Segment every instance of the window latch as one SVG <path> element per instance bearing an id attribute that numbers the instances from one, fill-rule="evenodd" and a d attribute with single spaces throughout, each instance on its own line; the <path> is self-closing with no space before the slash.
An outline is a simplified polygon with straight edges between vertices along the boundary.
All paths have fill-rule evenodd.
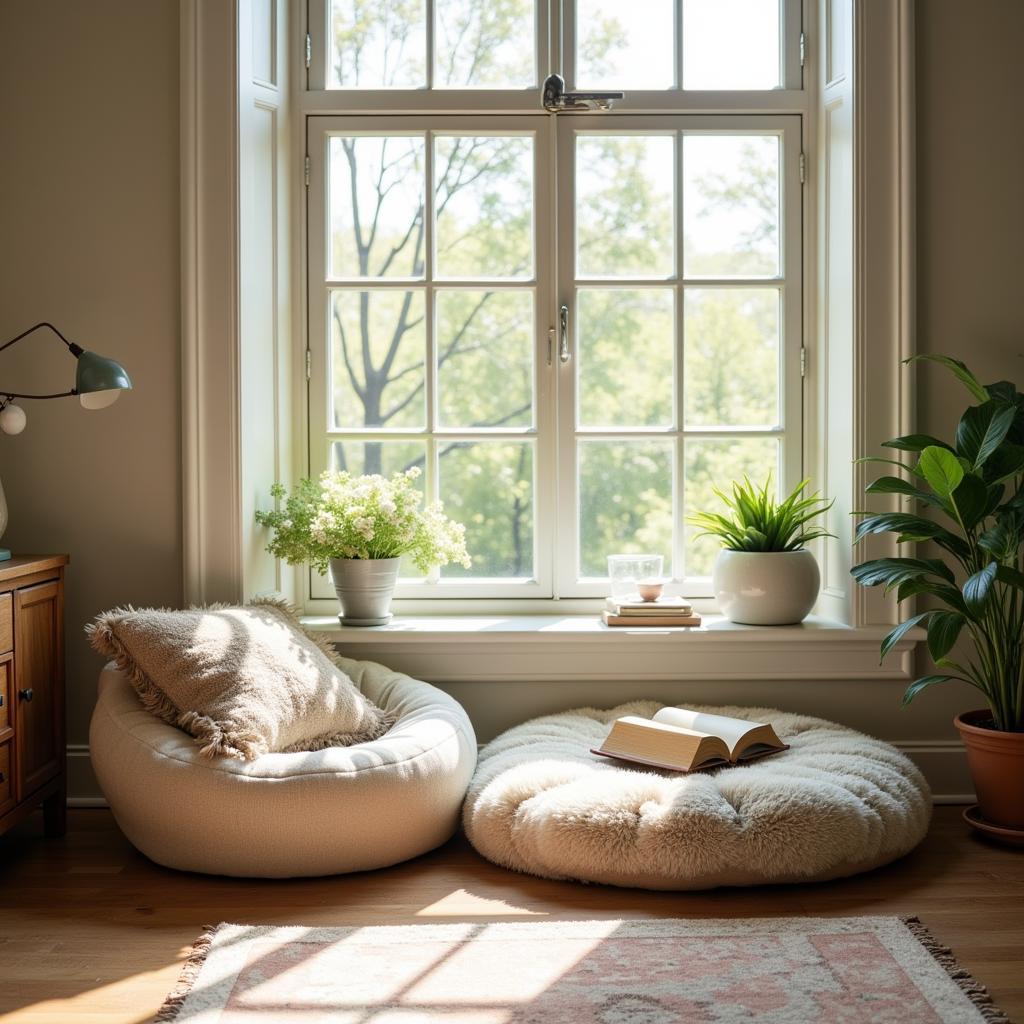
<path id="1" fill-rule="evenodd" d="M 567 92 L 564 78 L 556 73 L 549 76 L 543 84 L 542 105 L 548 111 L 554 113 L 569 111 L 607 111 L 611 109 L 613 101 L 625 98 L 622 91 L 596 92 Z"/>
<path id="2" fill-rule="evenodd" d="M 561 363 L 565 364 L 569 362 L 571 358 L 569 339 L 569 311 L 568 306 L 563 304 L 560 308 L 559 325 L 559 332 L 560 336 L 559 347 L 559 358 Z"/>

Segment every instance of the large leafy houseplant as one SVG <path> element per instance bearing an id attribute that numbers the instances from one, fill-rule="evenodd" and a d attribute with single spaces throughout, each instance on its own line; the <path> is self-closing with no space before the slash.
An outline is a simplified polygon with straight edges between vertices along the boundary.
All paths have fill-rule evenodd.
<path id="1" fill-rule="evenodd" d="M 851 573 L 860 584 L 895 589 L 898 602 L 925 594 L 941 606 L 917 613 L 893 629 L 882 642 L 883 658 L 914 625 L 926 625 L 928 651 L 941 672 L 916 679 L 904 693 L 904 705 L 928 687 L 951 680 L 964 680 L 983 694 L 992 716 L 986 727 L 1003 732 L 1024 733 L 1024 528 L 1024 397 L 1009 380 L 983 386 L 963 363 L 947 356 L 914 356 L 944 365 L 963 383 L 976 402 L 962 414 L 952 443 L 919 433 L 889 440 L 884 446 L 912 454 L 908 463 L 876 456 L 864 461 L 891 463 L 908 475 L 884 475 L 867 486 L 868 493 L 902 495 L 910 501 L 910 510 L 868 515 L 858 523 L 855 540 L 892 531 L 901 545 L 930 541 L 942 549 L 943 557 L 901 557 L 874 559 L 855 566 Z M 953 656 L 953 648 L 962 635 L 968 637 L 970 653 L 960 661 Z"/>

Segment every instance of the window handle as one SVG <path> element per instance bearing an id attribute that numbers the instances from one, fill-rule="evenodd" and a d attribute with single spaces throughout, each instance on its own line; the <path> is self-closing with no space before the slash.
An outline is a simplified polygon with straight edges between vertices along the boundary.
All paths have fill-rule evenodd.
<path id="1" fill-rule="evenodd" d="M 611 109 L 613 101 L 623 99 L 624 95 L 621 91 L 595 92 L 567 92 L 564 78 L 557 73 L 549 76 L 543 84 L 542 105 L 548 111 L 554 113 L 566 111 L 590 111 L 597 110 L 606 111 Z"/>
<path id="2" fill-rule="evenodd" d="M 569 310 L 567 305 L 563 304 L 560 308 L 560 328 L 559 359 L 564 364 L 568 363 L 571 357 L 569 345 Z"/>

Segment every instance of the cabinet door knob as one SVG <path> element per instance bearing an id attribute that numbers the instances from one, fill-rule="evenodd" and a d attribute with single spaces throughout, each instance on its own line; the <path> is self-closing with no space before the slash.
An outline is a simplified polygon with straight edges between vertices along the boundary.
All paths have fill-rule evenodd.
<path id="1" fill-rule="evenodd" d="M 19 690 L 19 698 L 26 702 L 31 702 L 34 696 L 33 689 L 28 688 L 26 689 Z"/>
<path id="2" fill-rule="evenodd" d="M 4 701 L 5 699 L 3 694 L 0 694 L 0 707 L 4 707 Z"/>
<path id="3" fill-rule="evenodd" d="M 6 776 L 4 772 L 0 771 L 0 784 L 3 784 L 6 780 Z"/>

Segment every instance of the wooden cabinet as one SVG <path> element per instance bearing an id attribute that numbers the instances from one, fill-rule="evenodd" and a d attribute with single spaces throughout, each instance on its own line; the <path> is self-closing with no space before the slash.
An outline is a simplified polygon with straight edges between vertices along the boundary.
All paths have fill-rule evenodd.
<path id="1" fill-rule="evenodd" d="M 66 791 L 63 628 L 63 576 L 68 556 L 23 556 L 0 563 L 0 834 L 42 803 L 47 835 L 62 835 L 66 826 Z"/>

